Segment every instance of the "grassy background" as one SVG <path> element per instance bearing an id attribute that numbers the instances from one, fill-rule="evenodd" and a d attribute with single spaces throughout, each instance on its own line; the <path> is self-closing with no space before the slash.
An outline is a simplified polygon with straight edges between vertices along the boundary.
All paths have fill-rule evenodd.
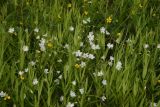
<path id="1" fill-rule="evenodd" d="M 12 98 L 6 101 L 2 98 L 0 98 L 0 103 L 1 107 L 65 107 L 70 102 L 74 103 L 76 107 L 147 107 L 154 102 L 160 106 L 159 97 L 160 99 L 160 89 L 158 80 L 160 79 L 159 73 L 160 51 L 157 46 L 160 42 L 159 34 L 160 34 L 160 0 L 6 0 L 8 1 L 1 0 L 0 15 L 0 91 L 6 92 Z M 46 47 L 46 52 L 37 53 L 39 40 L 35 39 L 38 35 L 44 38 L 51 43 L 53 47 Z M 78 50 L 94 54 L 96 58 L 94 60 L 80 59 L 79 62 L 73 53 Z M 95 42 L 100 45 L 101 49 L 95 51 L 90 48 L 87 36 L 90 31 L 93 31 L 95 35 Z M 30 70 L 24 74 L 24 80 L 20 79 L 18 72 L 24 70 L 26 67 Z M 103 26 L 110 32 L 110 35 L 105 35 L 101 34 L 99 29 Z M 86 67 L 82 68 L 75 68 L 74 64 L 79 64 L 81 60 L 86 62 Z M 118 72 L 115 68 L 118 60 L 122 61 L 122 70 Z M 112 67 L 108 66 L 109 57 L 114 55 L 114 62 Z M 15 27 L 15 34 L 9 34 L 7 30 L 11 27 Z M 89 18 L 90 16 L 91 22 L 87 24 L 83 24 L 81 20 Z M 97 73 L 102 70 L 104 74 L 102 77 L 94 76 L 93 73 Z M 25 45 L 29 46 L 29 50 L 26 54 L 21 48 Z M 111 50 L 106 47 L 109 42 L 114 44 L 114 48 Z M 77 96 L 73 98 L 69 95 L 71 90 L 75 91 Z M 106 18 L 110 16 L 112 17 L 112 23 L 106 23 Z M 38 78 L 38 85 L 33 85 L 32 83 L 34 78 Z M 108 81 L 106 87 L 100 82 L 104 79 Z M 85 91 L 83 95 L 80 94 L 78 90 L 83 87 Z M 36 65 L 32 66 L 28 63 L 31 61 L 36 61 Z M 69 30 L 70 25 L 76 29 L 72 32 Z M 49 75 L 44 73 L 45 68 L 49 69 Z M 41 30 L 37 33 L 33 32 L 36 27 Z M 106 100 L 102 102 L 101 97 L 106 95 Z M 149 48 L 144 49 L 144 44 L 149 44 Z M 84 46 L 80 48 L 80 42 L 84 42 Z M 64 101 L 60 101 L 60 96 L 64 96 Z M 76 80 L 77 84 L 75 86 L 71 83 Z M 68 49 L 64 48 L 65 44 L 69 45 Z M 57 79 L 59 80 L 59 85 L 54 82 Z M 62 80 L 57 78 L 62 74 Z M 47 38 L 42 36 L 47 33 Z M 100 59 L 105 55 L 105 60 Z M 60 58 L 63 62 L 57 62 Z M 132 42 L 125 42 L 129 39 Z M 59 75 L 56 71 L 61 71 Z M 93 3 L 87 3 L 91 1 Z"/>

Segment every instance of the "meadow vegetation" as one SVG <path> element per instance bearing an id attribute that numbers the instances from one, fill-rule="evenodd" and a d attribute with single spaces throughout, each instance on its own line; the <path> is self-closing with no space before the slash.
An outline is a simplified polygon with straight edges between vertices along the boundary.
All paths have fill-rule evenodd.
<path id="1" fill-rule="evenodd" d="M 160 0 L 5 0 L 1 0 L 0 3 L 0 107 L 160 107 L 160 38 Z"/>

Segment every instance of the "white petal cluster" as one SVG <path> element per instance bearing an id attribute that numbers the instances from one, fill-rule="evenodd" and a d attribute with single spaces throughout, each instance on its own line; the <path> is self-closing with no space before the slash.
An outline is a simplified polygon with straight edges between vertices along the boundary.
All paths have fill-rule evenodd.
<path id="1" fill-rule="evenodd" d="M 89 32 L 89 35 L 87 36 L 89 40 L 89 43 L 91 47 L 91 49 L 96 50 L 100 49 L 100 46 L 95 44 L 94 41 L 94 36 L 93 32 Z"/>
<path id="2" fill-rule="evenodd" d="M 41 51 L 45 51 L 46 50 L 45 46 L 46 40 L 43 38 L 41 38 L 39 45 Z"/>
<path id="3" fill-rule="evenodd" d="M 80 57 L 86 59 L 95 59 L 95 56 L 93 54 L 85 53 L 84 53 L 79 50 L 75 52 L 74 53 L 76 57 Z M 84 63 L 83 62 L 83 64 L 84 64 Z"/>

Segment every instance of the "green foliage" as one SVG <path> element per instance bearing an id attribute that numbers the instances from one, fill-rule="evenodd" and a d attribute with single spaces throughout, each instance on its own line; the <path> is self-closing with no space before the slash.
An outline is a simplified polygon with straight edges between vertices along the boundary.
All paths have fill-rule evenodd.
<path id="1" fill-rule="evenodd" d="M 160 40 L 159 36 L 160 30 L 160 1 L 158 0 L 75 0 L 1 0 L 0 3 L 0 72 L 0 103 L 1 107 L 64 107 L 73 107 L 73 103 L 76 107 L 151 107 L 156 103 L 158 107 L 160 104 L 160 71 L 159 67 L 160 61 Z M 76 56 L 77 52 L 80 56 Z"/>

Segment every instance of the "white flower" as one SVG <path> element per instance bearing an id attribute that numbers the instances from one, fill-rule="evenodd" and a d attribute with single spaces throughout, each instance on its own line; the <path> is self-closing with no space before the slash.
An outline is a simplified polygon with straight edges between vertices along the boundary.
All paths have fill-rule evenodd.
<path id="1" fill-rule="evenodd" d="M 27 67 L 24 71 L 24 72 L 28 72 L 29 69 Z"/>
<path id="2" fill-rule="evenodd" d="M 59 84 L 59 79 L 55 79 L 54 82 L 57 84 Z"/>
<path id="3" fill-rule="evenodd" d="M 97 50 L 101 48 L 100 47 L 99 45 L 92 44 L 91 47 L 93 50 Z"/>
<path id="4" fill-rule="evenodd" d="M 69 101 L 66 107 L 74 107 L 74 103 L 71 103 Z"/>
<path id="5" fill-rule="evenodd" d="M 87 53 L 83 53 L 82 58 L 88 58 L 89 54 Z"/>
<path id="6" fill-rule="evenodd" d="M 10 33 L 14 33 L 14 31 L 15 31 L 13 27 L 9 28 L 8 32 Z"/>
<path id="7" fill-rule="evenodd" d="M 44 73 L 46 74 L 50 73 L 48 71 L 48 69 L 44 69 Z"/>
<path id="8" fill-rule="evenodd" d="M 79 49 L 78 51 L 75 52 L 75 56 L 77 57 L 81 57 L 82 55 L 82 51 L 81 53 Z"/>
<path id="9" fill-rule="evenodd" d="M 23 51 L 25 52 L 29 51 L 29 47 L 25 45 L 24 47 L 23 45 Z"/>
<path id="10" fill-rule="evenodd" d="M 61 96 L 60 99 L 61 103 L 64 99 L 64 96 Z"/>
<path id="11" fill-rule="evenodd" d="M 110 35 L 110 33 L 106 30 L 105 34 L 106 32 L 106 35 Z"/>
<path id="12" fill-rule="evenodd" d="M 83 46 L 83 42 L 80 42 L 80 47 L 82 47 Z"/>
<path id="13" fill-rule="evenodd" d="M 76 97 L 76 93 L 74 91 L 70 91 L 70 95 L 72 98 Z"/>
<path id="14" fill-rule="evenodd" d="M 146 49 L 150 47 L 149 46 L 148 44 L 144 44 L 144 48 Z"/>
<path id="15" fill-rule="evenodd" d="M 104 97 L 103 95 L 101 98 L 102 101 L 105 101 L 106 99 L 105 95 Z"/>
<path id="16" fill-rule="evenodd" d="M 86 20 L 82 20 L 83 24 L 87 24 L 87 21 Z"/>
<path id="17" fill-rule="evenodd" d="M 65 44 L 64 48 L 67 49 L 69 49 L 69 45 L 67 44 Z"/>
<path id="18" fill-rule="evenodd" d="M 80 88 L 79 91 L 82 95 L 84 92 L 84 88 Z"/>
<path id="19" fill-rule="evenodd" d="M 40 39 L 40 38 L 39 34 L 36 38 L 36 39 Z"/>
<path id="20" fill-rule="evenodd" d="M 62 59 L 58 59 L 57 62 L 61 63 L 62 61 Z"/>
<path id="21" fill-rule="evenodd" d="M 108 64 L 110 66 L 114 65 L 113 64 L 112 61 L 109 61 Z"/>
<path id="22" fill-rule="evenodd" d="M 153 104 L 151 101 L 150 106 L 150 107 L 157 107 L 157 103 L 154 102 Z M 153 105 L 154 106 L 152 106 L 152 105 Z"/>
<path id="23" fill-rule="evenodd" d="M 36 77 L 34 80 L 33 78 L 33 85 L 37 85 L 38 83 L 38 81 Z"/>
<path id="24" fill-rule="evenodd" d="M 70 31 L 74 31 L 74 27 L 72 26 L 70 26 L 69 29 Z"/>
<path id="25" fill-rule="evenodd" d="M 112 56 L 110 56 L 110 61 L 114 61 L 114 57 Z"/>
<path id="26" fill-rule="evenodd" d="M 119 70 L 123 69 L 122 68 L 122 64 L 121 61 L 118 61 L 116 65 L 116 69 Z"/>
<path id="27" fill-rule="evenodd" d="M 92 33 L 94 32 L 90 32 L 88 36 L 88 38 L 90 42 L 94 40 L 94 35 Z"/>
<path id="28" fill-rule="evenodd" d="M 32 66 L 33 66 L 37 63 L 33 61 L 32 61 L 28 63 Z"/>
<path id="29" fill-rule="evenodd" d="M 39 45 L 41 51 L 45 51 L 46 50 L 45 46 L 46 40 L 43 38 L 41 38 Z"/>
<path id="30" fill-rule="evenodd" d="M 38 33 L 40 31 L 38 30 L 40 29 L 36 28 L 35 27 L 34 32 Z"/>
<path id="31" fill-rule="evenodd" d="M 106 27 L 101 27 L 100 30 L 101 33 L 104 34 L 105 34 L 106 29 L 104 28 Z"/>
<path id="32" fill-rule="evenodd" d="M 90 23 L 90 17 L 85 20 Z"/>
<path id="33" fill-rule="evenodd" d="M 59 74 L 60 74 L 60 71 L 55 71 Z"/>
<path id="34" fill-rule="evenodd" d="M 1 91 L 0 93 L 0 97 L 5 97 L 7 94 L 5 92 Z"/>
<path id="35" fill-rule="evenodd" d="M 113 44 L 109 43 L 108 42 L 107 46 L 109 49 L 113 49 Z"/>
<path id="36" fill-rule="evenodd" d="M 90 59 L 94 59 L 96 57 L 92 54 L 89 54 L 88 57 Z"/>
<path id="37" fill-rule="evenodd" d="M 107 85 L 107 81 L 106 80 L 102 80 L 102 84 L 105 85 Z"/>
<path id="38" fill-rule="evenodd" d="M 99 73 L 96 75 L 100 77 L 104 75 L 103 72 L 103 71 L 99 71 L 101 72 L 97 72 Z"/>
<path id="39" fill-rule="evenodd" d="M 160 44 L 159 45 L 158 43 L 157 48 L 160 49 Z"/>
<path id="40" fill-rule="evenodd" d="M 80 65 L 82 68 L 86 66 L 86 63 L 82 61 Z"/>
<path id="41" fill-rule="evenodd" d="M 72 81 L 72 83 L 75 87 L 76 84 L 76 81 L 74 81 L 76 80 Z"/>
<path id="42" fill-rule="evenodd" d="M 61 75 L 57 78 L 62 79 L 62 75 Z"/>
<path id="43" fill-rule="evenodd" d="M 24 71 L 19 71 L 19 73 L 18 73 L 20 76 L 24 74 Z"/>

